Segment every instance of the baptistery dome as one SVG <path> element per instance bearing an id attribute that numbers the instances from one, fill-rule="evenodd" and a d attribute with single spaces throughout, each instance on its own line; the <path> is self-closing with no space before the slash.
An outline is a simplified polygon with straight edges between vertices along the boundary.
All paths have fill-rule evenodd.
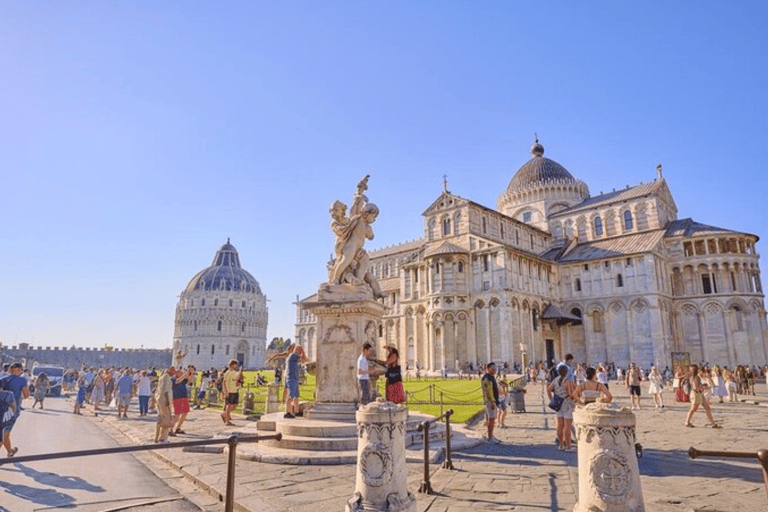
<path id="1" fill-rule="evenodd" d="M 238 252 L 229 240 L 217 251 L 211 265 L 195 275 L 181 294 L 177 305 L 174 335 L 174 364 L 185 366 L 192 363 L 199 369 L 226 368 L 231 359 L 237 359 L 242 366 L 248 369 L 260 368 L 264 364 L 266 352 L 266 337 L 268 317 L 267 300 L 255 278 L 241 266 Z"/>
<path id="2" fill-rule="evenodd" d="M 259 284 L 253 276 L 241 267 L 238 252 L 229 240 L 217 252 L 211 266 L 203 270 L 193 277 L 186 289 L 187 292 L 198 290 L 214 290 L 237 291 L 249 293 L 262 294 Z"/>

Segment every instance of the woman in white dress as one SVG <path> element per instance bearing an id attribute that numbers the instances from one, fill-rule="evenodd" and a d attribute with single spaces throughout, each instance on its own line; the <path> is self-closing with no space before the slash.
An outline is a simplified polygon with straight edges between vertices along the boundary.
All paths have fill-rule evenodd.
<path id="1" fill-rule="evenodd" d="M 728 396 L 728 392 L 722 370 L 719 365 L 715 365 L 712 370 L 711 376 L 712 386 L 712 395 L 718 398 L 718 403 L 724 403 L 724 397 Z"/>
<path id="2" fill-rule="evenodd" d="M 663 378 L 659 373 L 656 366 L 653 366 L 650 374 L 648 378 L 650 384 L 649 388 L 649 392 L 653 397 L 654 404 L 656 408 L 664 408 L 662 393 L 663 389 Z"/>

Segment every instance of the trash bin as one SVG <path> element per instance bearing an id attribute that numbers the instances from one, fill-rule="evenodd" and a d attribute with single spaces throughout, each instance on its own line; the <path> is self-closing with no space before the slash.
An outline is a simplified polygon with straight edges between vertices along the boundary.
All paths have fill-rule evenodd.
<path id="1" fill-rule="evenodd" d="M 252 414 L 254 411 L 254 396 L 255 396 L 253 392 L 247 392 L 244 397 L 243 406 L 243 414 Z"/>
<path id="2" fill-rule="evenodd" d="M 207 391 L 207 401 L 208 405 L 216 405 L 217 403 L 218 390 L 215 388 L 209 388 Z"/>
<path id="3" fill-rule="evenodd" d="M 525 389 L 521 388 L 513 388 L 510 392 L 511 398 L 511 402 L 510 404 L 512 413 L 524 413 L 526 412 L 524 399 L 525 395 Z"/>

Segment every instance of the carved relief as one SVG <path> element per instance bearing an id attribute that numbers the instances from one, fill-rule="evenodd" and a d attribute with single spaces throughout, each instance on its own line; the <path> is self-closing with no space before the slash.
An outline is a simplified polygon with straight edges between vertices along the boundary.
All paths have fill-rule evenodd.
<path id="1" fill-rule="evenodd" d="M 391 480 L 393 473 L 393 466 L 391 450 L 387 445 L 379 443 L 369 443 L 363 450 L 359 457 L 359 462 L 363 480 L 368 485 L 374 487 L 380 487 L 387 484 Z"/>
<path id="2" fill-rule="evenodd" d="M 595 489 L 600 498 L 609 503 L 624 502 L 632 484 L 632 480 L 631 471 L 627 459 L 619 453 L 605 450 L 600 452 L 591 459 L 590 464 L 590 477 L 595 485 Z"/>

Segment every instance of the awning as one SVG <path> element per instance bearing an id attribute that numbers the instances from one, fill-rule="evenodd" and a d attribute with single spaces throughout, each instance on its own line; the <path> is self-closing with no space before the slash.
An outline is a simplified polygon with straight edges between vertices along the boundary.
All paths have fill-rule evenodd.
<path id="1" fill-rule="evenodd" d="M 564 311 L 558 307 L 552 304 L 548 304 L 540 316 L 541 320 L 555 321 L 559 325 L 564 325 L 568 324 L 577 325 L 581 325 L 582 321 L 580 317 Z"/>

